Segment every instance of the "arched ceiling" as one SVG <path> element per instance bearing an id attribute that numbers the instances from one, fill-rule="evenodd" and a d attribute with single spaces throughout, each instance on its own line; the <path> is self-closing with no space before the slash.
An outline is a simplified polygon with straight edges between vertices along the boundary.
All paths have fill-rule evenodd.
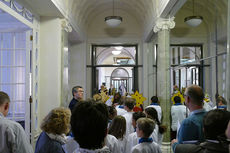
<path id="1" fill-rule="evenodd" d="M 228 1 L 224 0 L 194 0 L 194 15 L 201 15 L 204 19 L 205 23 L 210 25 L 211 24 L 212 24 L 212 26 L 215 21 L 216 16 L 219 23 L 220 22 L 222 25 L 227 23 L 227 6 Z M 188 10 L 192 13 L 185 15 L 187 16 L 189 16 L 193 15 L 192 12 L 193 1 L 192 0 L 188 0 L 182 8 L 178 13 L 183 13 L 183 10 Z"/>
<path id="2" fill-rule="evenodd" d="M 74 17 L 75 19 L 78 23 L 79 27 L 83 28 L 86 30 L 92 19 L 99 14 L 106 11 L 110 11 L 111 9 L 111 14 L 107 14 L 109 15 L 107 16 L 112 15 L 112 5 L 113 1 L 111 0 L 69 0 L 69 10 Z M 115 16 L 117 11 L 118 13 L 120 9 L 130 14 L 136 19 L 139 24 L 140 22 L 143 29 L 146 24 L 150 24 L 148 22 L 152 17 L 153 19 L 155 13 L 154 12 L 154 1 L 156 0 L 114 0 L 114 12 Z"/>

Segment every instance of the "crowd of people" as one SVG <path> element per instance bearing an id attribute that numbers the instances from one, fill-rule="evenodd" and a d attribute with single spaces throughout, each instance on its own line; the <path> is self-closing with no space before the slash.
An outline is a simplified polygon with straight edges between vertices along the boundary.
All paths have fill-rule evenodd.
<path id="1" fill-rule="evenodd" d="M 171 129 L 172 149 L 174 153 L 229 153 L 230 124 L 230 112 L 227 111 L 225 106 L 227 103 L 223 97 L 217 97 L 217 108 L 208 111 L 204 109 L 204 93 L 202 88 L 196 85 L 188 86 L 184 92 L 185 106 L 179 96 L 174 97 L 175 104 L 171 106 L 171 127 L 167 127 L 161 123 L 165 113 L 161 109 L 160 102 L 157 96 L 151 97 L 151 104 L 141 111 L 134 112 L 135 100 L 134 98 L 122 96 L 118 93 L 114 94 L 111 105 L 106 105 L 99 93 L 88 100 L 83 100 L 84 89 L 80 86 L 73 87 L 72 92 L 73 98 L 70 103 L 68 108 L 59 107 L 51 110 L 43 120 L 40 127 L 42 131 L 38 138 L 35 149 L 35 153 L 161 153 L 162 140 L 167 128 Z M 0 91 L 0 153 L 30 153 L 34 152 L 21 125 L 6 118 L 10 104 L 10 97 L 4 92 Z"/>

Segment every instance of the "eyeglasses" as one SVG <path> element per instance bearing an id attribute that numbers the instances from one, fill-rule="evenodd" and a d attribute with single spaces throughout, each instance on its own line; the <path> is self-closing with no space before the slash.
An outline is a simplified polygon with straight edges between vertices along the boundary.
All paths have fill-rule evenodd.
<path id="1" fill-rule="evenodd" d="M 78 90 L 78 92 L 84 93 L 84 91 L 82 90 Z"/>

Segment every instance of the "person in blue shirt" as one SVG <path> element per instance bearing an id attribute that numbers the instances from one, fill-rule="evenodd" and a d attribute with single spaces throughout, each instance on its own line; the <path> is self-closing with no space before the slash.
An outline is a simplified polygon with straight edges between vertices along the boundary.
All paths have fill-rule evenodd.
<path id="1" fill-rule="evenodd" d="M 178 143 L 181 144 L 188 144 L 186 143 L 198 144 L 204 141 L 203 126 L 203 118 L 206 112 L 205 111 L 203 108 L 203 102 L 204 96 L 203 89 L 200 87 L 196 85 L 190 85 L 186 90 L 184 94 L 186 108 L 187 106 L 190 111 L 190 113 L 189 117 L 183 120 L 180 127 L 177 135 L 177 139 L 172 140 L 173 146 L 172 146 L 174 151 L 175 149 L 175 148 Z"/>

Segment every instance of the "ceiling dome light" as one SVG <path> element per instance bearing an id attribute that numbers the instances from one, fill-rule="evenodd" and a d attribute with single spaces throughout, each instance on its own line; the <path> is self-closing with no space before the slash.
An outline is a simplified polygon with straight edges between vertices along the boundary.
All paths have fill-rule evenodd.
<path id="1" fill-rule="evenodd" d="M 114 55 L 118 55 L 122 52 L 121 51 L 117 50 L 113 50 L 112 53 Z"/>
<path id="2" fill-rule="evenodd" d="M 201 16 L 188 16 L 190 17 L 186 17 L 184 20 L 184 22 L 188 25 L 192 27 L 196 27 L 196 26 L 200 25 L 203 19 L 203 17 Z"/>
<path id="3" fill-rule="evenodd" d="M 122 50 L 124 48 L 121 46 L 120 46 L 113 47 L 117 50 Z"/>
<path id="4" fill-rule="evenodd" d="M 193 15 L 191 16 L 186 17 L 184 20 L 184 22 L 188 25 L 192 27 L 195 27 L 201 24 L 203 20 L 203 17 L 201 16 L 195 16 L 194 13 L 194 0 L 193 1 Z"/>
<path id="5" fill-rule="evenodd" d="M 106 18 L 105 16 L 105 21 L 107 25 L 111 27 L 115 27 L 119 25 L 122 21 L 122 17 L 118 16 L 107 16 Z"/>
<path id="6" fill-rule="evenodd" d="M 113 14 L 114 15 L 105 17 L 105 21 L 108 26 L 112 27 L 116 27 L 116 26 L 120 25 L 120 24 L 122 21 L 122 17 L 118 16 L 115 16 L 114 13 L 114 0 L 113 1 Z"/>

